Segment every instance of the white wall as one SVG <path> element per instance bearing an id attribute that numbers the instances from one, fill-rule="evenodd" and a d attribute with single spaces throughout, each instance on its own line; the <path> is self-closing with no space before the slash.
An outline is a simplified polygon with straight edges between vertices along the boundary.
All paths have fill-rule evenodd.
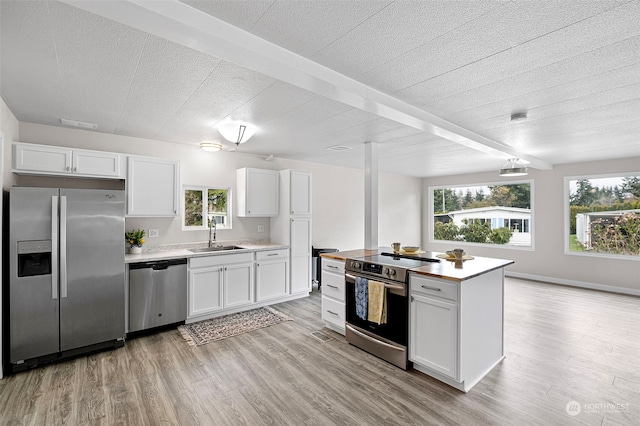
<path id="1" fill-rule="evenodd" d="M 4 178 L 4 172 L 11 169 L 6 164 L 8 157 L 4 147 L 10 145 L 10 141 L 18 137 L 18 122 L 16 118 L 0 97 L 0 177 Z M 2 234 L 3 226 L 0 225 L 0 239 L 3 243 L 0 247 L 0 378 L 3 378 L 3 364 L 4 366 L 3 355 L 4 351 L 3 344 L 4 340 L 3 331 L 4 327 L 2 321 L 4 315 L 2 310 L 3 302 L 2 296 L 3 292 L 3 271 L 2 266 L 4 243 L 4 237 Z M 0 199 L 0 217 L 4 217 L 4 209 L 3 196 Z"/>
<path id="2" fill-rule="evenodd" d="M 360 170 L 299 161 L 275 158 L 271 161 L 264 161 L 262 156 L 232 152 L 207 153 L 195 146 L 172 143 L 20 122 L 20 142 L 36 143 L 168 158 L 180 160 L 182 185 L 231 187 L 235 193 L 236 177 L 236 168 L 251 167 L 280 170 L 292 168 L 311 171 L 313 175 L 313 244 L 317 247 L 331 247 L 343 250 L 362 248 L 364 241 L 364 171 Z M 380 243 L 387 245 L 396 240 L 411 243 L 419 243 L 421 228 L 421 179 L 389 174 L 381 174 L 379 180 L 380 213 L 379 217 Z M 146 244 L 155 246 L 170 243 L 204 241 L 208 240 L 208 231 L 182 231 L 181 218 L 126 218 L 126 228 L 159 228 L 160 238 L 146 239 Z M 255 239 L 269 239 L 269 218 L 240 218 L 233 216 L 233 230 L 218 230 L 218 240 Z M 19 183 L 22 178 L 10 176 L 4 180 L 5 188 L 13 178 Z M 265 233 L 257 233 L 257 225 L 264 225 Z M 4 152 L 10 156 L 10 147 L 8 142 Z"/>
<path id="3" fill-rule="evenodd" d="M 515 264 L 507 267 L 506 272 L 516 276 L 564 284 L 627 292 L 640 295 L 640 262 L 638 258 L 618 259 L 564 254 L 564 247 L 566 236 L 564 214 L 566 201 L 564 197 L 564 176 L 592 175 L 614 173 L 636 173 L 640 171 L 640 157 L 627 159 L 592 162 L 556 166 L 553 170 L 545 171 L 531 169 L 526 179 L 533 179 L 533 225 L 534 251 L 530 250 L 450 243 L 429 242 L 431 231 L 426 217 L 429 213 L 428 186 L 459 185 L 493 182 L 501 182 L 497 172 L 430 178 L 423 180 L 423 195 L 422 200 L 425 219 L 423 229 L 422 245 L 433 251 L 445 251 L 459 245 L 464 247 L 469 254 L 474 255 L 515 260 Z"/>

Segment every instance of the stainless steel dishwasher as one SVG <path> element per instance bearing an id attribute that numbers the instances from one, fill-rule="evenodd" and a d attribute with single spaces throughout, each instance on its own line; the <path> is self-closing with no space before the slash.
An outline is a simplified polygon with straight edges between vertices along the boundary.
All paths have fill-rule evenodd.
<path id="1" fill-rule="evenodd" d="M 168 260 L 133 263 L 129 264 L 129 332 L 134 332 L 185 321 L 187 308 L 187 259 L 173 259 Z"/>

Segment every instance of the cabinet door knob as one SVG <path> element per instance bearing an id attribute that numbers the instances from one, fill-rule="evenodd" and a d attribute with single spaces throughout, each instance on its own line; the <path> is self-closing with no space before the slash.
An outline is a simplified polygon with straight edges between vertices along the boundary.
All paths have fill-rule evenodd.
<path id="1" fill-rule="evenodd" d="M 65 170 L 68 171 L 70 171 L 70 167 L 68 165 Z"/>
<path id="2" fill-rule="evenodd" d="M 73 170 L 73 172 L 77 172 L 77 167 L 74 167 Z"/>

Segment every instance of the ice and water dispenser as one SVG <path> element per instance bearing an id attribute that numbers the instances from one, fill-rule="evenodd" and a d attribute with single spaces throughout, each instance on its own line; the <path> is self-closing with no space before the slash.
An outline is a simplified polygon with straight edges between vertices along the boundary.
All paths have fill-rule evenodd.
<path id="1" fill-rule="evenodd" d="M 51 275 L 52 271 L 52 244 L 51 240 L 36 240 L 34 241 L 18 241 L 17 253 L 18 255 L 18 277 L 25 277 L 41 275 Z"/>

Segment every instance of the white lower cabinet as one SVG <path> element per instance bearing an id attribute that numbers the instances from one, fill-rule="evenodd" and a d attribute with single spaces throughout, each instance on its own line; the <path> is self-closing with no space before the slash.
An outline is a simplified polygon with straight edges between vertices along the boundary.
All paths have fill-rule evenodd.
<path id="1" fill-rule="evenodd" d="M 228 254 L 217 253 L 209 256 L 200 256 L 189 259 L 188 315 L 187 322 L 192 322 L 267 305 L 273 303 L 293 299 L 289 292 L 289 249 L 280 249 Z"/>
<path id="2" fill-rule="evenodd" d="M 284 249 L 272 250 L 256 252 L 256 301 L 258 302 L 285 297 L 289 294 L 289 250 Z"/>
<path id="3" fill-rule="evenodd" d="M 290 294 L 304 293 L 308 294 L 312 290 L 311 273 L 311 263 L 312 259 L 311 244 L 311 217 L 296 217 L 290 219 L 290 224 L 291 230 L 290 234 L 291 252 L 291 287 Z"/>
<path id="4" fill-rule="evenodd" d="M 199 269 L 193 269 L 189 271 L 189 296 L 188 317 L 197 316 L 217 311 L 223 309 L 223 266 L 207 267 Z"/>
<path id="5" fill-rule="evenodd" d="M 476 384 L 498 363 L 504 358 L 503 335 L 503 269 L 497 269 L 459 282 L 414 273 L 410 274 L 409 285 L 410 305 L 409 328 L 409 360 L 413 362 L 413 367 L 418 370 L 467 393 Z"/>
<path id="6" fill-rule="evenodd" d="M 345 281 L 344 273 L 345 261 L 325 258 L 322 258 L 321 280 L 322 302 L 322 318 L 326 326 L 331 329 L 344 335 L 345 333 L 346 312 Z"/>
<path id="7" fill-rule="evenodd" d="M 229 308 L 233 308 L 253 303 L 253 253 L 235 254 L 197 257 L 189 259 L 189 283 L 188 318 L 197 317 L 213 313 Z"/>
<path id="8" fill-rule="evenodd" d="M 225 266 L 223 275 L 224 281 L 223 289 L 224 307 L 229 308 L 253 304 L 254 299 L 253 266 L 253 262 L 249 263 L 245 263 Z"/>
<path id="9" fill-rule="evenodd" d="M 457 343 L 457 304 L 417 294 L 411 294 L 410 320 L 413 325 L 410 332 L 409 359 L 415 363 L 418 363 L 455 379 L 456 375 Z"/>

